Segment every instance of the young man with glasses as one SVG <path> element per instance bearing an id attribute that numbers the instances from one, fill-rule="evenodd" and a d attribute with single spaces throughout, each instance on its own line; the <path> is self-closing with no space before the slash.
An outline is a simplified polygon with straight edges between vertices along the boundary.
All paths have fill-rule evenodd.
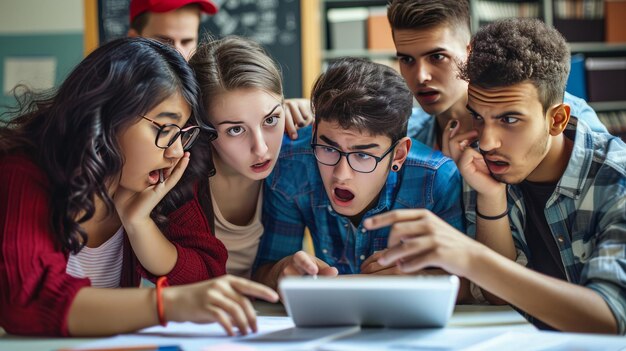
<path id="1" fill-rule="evenodd" d="M 316 116 L 315 127 L 302 130 L 299 139 L 283 145 L 278 163 L 272 175 L 267 179 L 263 210 L 264 233 L 257 256 L 255 279 L 275 288 L 279 278 L 286 275 L 398 274 L 397 268 L 377 265 L 377 258 L 386 246 L 389 229 L 367 231 L 362 224 L 364 219 L 388 210 L 406 208 L 425 208 L 431 210 L 459 230 L 463 230 L 460 176 L 453 162 L 439 153 L 406 137 L 407 124 L 412 105 L 412 96 L 402 77 L 389 67 L 355 58 L 346 58 L 333 63 L 316 83 L 312 93 L 312 103 Z M 316 258 L 300 251 L 305 226 L 311 231 Z"/>

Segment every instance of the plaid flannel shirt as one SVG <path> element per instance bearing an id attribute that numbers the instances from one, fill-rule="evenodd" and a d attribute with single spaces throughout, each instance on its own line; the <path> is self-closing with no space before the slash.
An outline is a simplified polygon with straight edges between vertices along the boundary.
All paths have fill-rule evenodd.
<path id="1" fill-rule="evenodd" d="M 605 133 L 592 132 L 587 124 L 573 117 L 563 134 L 574 142 L 572 153 L 567 167 L 554 192 L 547 202 L 544 212 L 551 231 L 559 250 L 568 281 L 592 289 L 603 297 L 618 322 L 618 329 L 621 334 L 626 334 L 626 145 L 618 138 Z M 532 260 L 524 235 L 526 213 L 522 193 L 518 186 L 509 185 L 507 199 L 510 210 L 509 217 L 512 234 L 517 251 L 517 262 L 529 267 Z M 470 187 L 464 187 L 464 196 L 468 235 L 475 237 L 476 224 L 476 194 Z M 483 298 L 478 288 L 473 286 L 472 293 L 478 299 Z M 531 322 L 532 316 L 526 316 Z"/>

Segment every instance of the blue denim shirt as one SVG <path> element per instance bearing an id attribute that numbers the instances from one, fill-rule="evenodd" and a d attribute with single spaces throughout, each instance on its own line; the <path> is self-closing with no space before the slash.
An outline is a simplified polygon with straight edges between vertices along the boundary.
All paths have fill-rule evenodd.
<path id="1" fill-rule="evenodd" d="M 326 193 L 310 143 L 312 128 L 308 127 L 299 131 L 299 137 L 296 141 L 285 140 L 275 169 L 265 182 L 262 220 L 264 227 L 255 267 L 265 263 L 278 261 L 301 250 L 305 227 L 309 228 L 317 257 L 339 270 L 340 274 L 359 273 L 362 262 L 375 252 L 386 248 L 390 227 L 369 231 L 363 227 L 362 221 L 371 216 L 394 209 L 413 208 L 427 208 L 464 233 L 464 223 L 462 211 L 462 192 L 460 175 L 452 160 L 418 142 L 414 141 L 407 159 L 399 172 L 390 172 L 380 195 L 378 203 L 364 215 L 358 226 L 354 226 L 349 219 L 335 212 Z"/>
<path id="2" fill-rule="evenodd" d="M 434 147 L 436 141 L 435 126 L 435 118 L 419 107 L 414 107 L 409 122 L 407 135 L 429 146 Z M 588 105 L 586 101 L 566 92 L 564 98 L 564 102 L 570 105 L 571 109 L 571 115 L 576 116 L 583 121 L 594 131 L 602 133 L 608 133 L 607 129 L 598 118 L 594 110 Z"/>
<path id="3" fill-rule="evenodd" d="M 616 318 L 619 332 L 626 334 L 626 145 L 619 138 L 606 133 L 598 133 L 591 131 L 585 123 L 572 117 L 564 133 L 566 138 L 575 141 L 569 162 L 551 197 L 547 201 L 544 212 L 555 242 L 559 250 L 568 281 L 594 290 L 604 299 Z M 524 232 L 526 217 L 525 205 L 522 193 L 517 185 L 509 185 L 507 199 L 510 210 L 509 219 L 512 233 L 517 252 L 517 263 L 531 267 L 532 257 L 525 240 Z M 476 193 L 469 186 L 465 191 L 467 229 L 468 235 L 475 236 L 476 226 Z M 526 317 L 532 321 L 532 317 Z"/>

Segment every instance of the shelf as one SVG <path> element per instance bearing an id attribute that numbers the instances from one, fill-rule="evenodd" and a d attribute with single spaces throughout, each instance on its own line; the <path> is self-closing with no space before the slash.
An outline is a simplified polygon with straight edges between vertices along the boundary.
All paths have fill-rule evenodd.
<path id="1" fill-rule="evenodd" d="M 617 51 L 626 53 L 626 43 L 617 43 L 595 42 L 580 42 L 578 43 L 569 43 L 571 52 L 574 53 L 592 53 L 596 52 L 600 53 L 613 52 Z"/>
<path id="2" fill-rule="evenodd" d="M 396 52 L 391 50 L 372 51 L 368 50 L 324 50 L 322 56 L 323 59 L 326 60 L 334 59 L 347 56 L 358 57 L 373 59 L 396 59 Z"/>
<path id="3" fill-rule="evenodd" d="M 606 102 L 589 102 L 589 104 L 596 112 L 617 111 L 622 110 L 626 110 L 626 101 L 610 101 Z"/>
<path id="4" fill-rule="evenodd" d="M 328 8 L 354 7 L 359 7 L 382 6 L 386 6 L 388 1 L 384 0 L 362 0 L 358 1 L 350 0 L 323 0 L 322 3 Z"/>

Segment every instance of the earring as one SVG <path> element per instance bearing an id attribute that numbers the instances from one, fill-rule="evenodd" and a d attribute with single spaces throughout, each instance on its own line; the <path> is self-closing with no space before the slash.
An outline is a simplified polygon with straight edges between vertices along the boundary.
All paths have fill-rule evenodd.
<path id="1" fill-rule="evenodd" d="M 392 170 L 395 172 L 397 172 L 399 169 L 398 165 L 393 164 L 395 165 L 392 166 Z"/>

